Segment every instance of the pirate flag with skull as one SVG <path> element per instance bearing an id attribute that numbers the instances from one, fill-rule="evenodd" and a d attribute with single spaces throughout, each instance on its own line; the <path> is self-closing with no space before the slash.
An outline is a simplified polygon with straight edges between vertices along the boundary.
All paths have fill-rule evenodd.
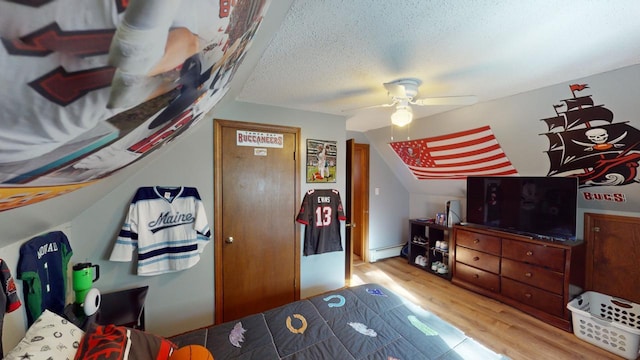
<path id="1" fill-rule="evenodd" d="M 607 186 L 623 185 L 640 182 L 638 171 L 640 164 L 640 130 L 633 127 L 626 122 L 613 122 L 613 112 L 602 105 L 594 105 L 591 95 L 583 96 L 576 96 L 576 91 L 581 91 L 589 87 L 585 84 L 575 84 L 570 86 L 573 96 L 572 98 L 562 100 L 563 104 L 554 105 L 556 116 L 549 118 L 541 119 L 548 125 L 548 132 L 544 134 L 549 140 L 549 148 L 546 152 L 550 160 L 550 169 L 547 176 L 573 176 L 578 177 L 580 187 L 593 186 Z"/>

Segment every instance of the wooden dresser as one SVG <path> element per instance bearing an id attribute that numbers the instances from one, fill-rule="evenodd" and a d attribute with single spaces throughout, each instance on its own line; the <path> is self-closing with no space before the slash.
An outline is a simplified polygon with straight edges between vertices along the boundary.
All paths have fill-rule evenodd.
<path id="1" fill-rule="evenodd" d="M 571 332 L 571 314 L 566 305 L 574 294 L 570 293 L 570 284 L 579 287 L 578 294 L 584 287 L 584 270 L 585 248 L 582 242 L 566 242 L 546 240 L 538 240 L 525 236 L 478 227 L 454 225 L 451 248 L 453 260 L 453 283 L 460 286 L 508 304 L 561 329 Z"/>

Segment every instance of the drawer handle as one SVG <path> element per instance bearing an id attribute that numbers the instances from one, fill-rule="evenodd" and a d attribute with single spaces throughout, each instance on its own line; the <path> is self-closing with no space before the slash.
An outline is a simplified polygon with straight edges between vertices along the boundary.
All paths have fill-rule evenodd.
<path id="1" fill-rule="evenodd" d="M 476 238 L 474 241 L 474 244 L 478 244 L 480 241 L 480 240 Z"/>
<path id="2" fill-rule="evenodd" d="M 479 279 L 480 276 L 477 274 L 475 274 L 473 275 L 475 279 Z"/>
<path id="3" fill-rule="evenodd" d="M 532 256 L 533 254 L 533 252 L 531 251 L 527 251 L 526 254 L 528 256 Z"/>
<path id="4" fill-rule="evenodd" d="M 523 275 L 525 275 L 525 277 L 527 277 L 531 278 L 532 277 L 532 273 L 531 272 L 527 272 Z"/>
<path id="5" fill-rule="evenodd" d="M 480 258 L 476 256 L 476 257 L 473 258 L 474 261 L 476 261 L 480 260 Z"/>
<path id="6" fill-rule="evenodd" d="M 525 293 L 524 295 L 527 299 L 531 299 L 532 298 L 532 294 L 528 293 Z"/>

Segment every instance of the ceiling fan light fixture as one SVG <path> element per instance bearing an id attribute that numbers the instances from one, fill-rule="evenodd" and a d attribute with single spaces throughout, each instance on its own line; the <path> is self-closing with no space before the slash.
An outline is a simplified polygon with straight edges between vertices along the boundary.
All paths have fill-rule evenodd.
<path id="1" fill-rule="evenodd" d="M 391 116 L 391 120 L 392 124 L 397 126 L 402 127 L 410 123 L 413 118 L 413 114 L 412 110 L 410 106 L 398 106 L 395 111 Z"/>

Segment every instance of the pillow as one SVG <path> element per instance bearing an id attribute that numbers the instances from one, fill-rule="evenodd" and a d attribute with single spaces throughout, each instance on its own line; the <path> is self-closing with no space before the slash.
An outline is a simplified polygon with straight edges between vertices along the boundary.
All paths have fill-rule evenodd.
<path id="1" fill-rule="evenodd" d="M 172 342 L 161 337 L 138 330 L 121 326 L 110 325 L 104 326 L 93 324 L 87 332 L 81 342 L 75 357 L 76 360 L 85 359 L 134 360 L 144 360 L 148 359 L 159 360 L 167 360 L 177 346 Z"/>
<path id="2" fill-rule="evenodd" d="M 7 354 L 4 359 L 9 360 L 28 359 L 33 360 L 62 359 L 73 359 L 84 333 L 81 329 L 66 319 L 48 310 L 44 310 L 38 319 L 30 326 L 25 335 L 18 345 Z"/>

